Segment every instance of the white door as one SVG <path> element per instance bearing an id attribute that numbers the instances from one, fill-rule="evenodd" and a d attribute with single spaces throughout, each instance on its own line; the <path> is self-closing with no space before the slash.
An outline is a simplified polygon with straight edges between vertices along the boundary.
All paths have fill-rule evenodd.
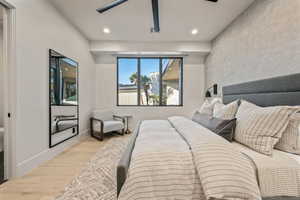
<path id="1" fill-rule="evenodd" d="M 4 155 L 6 143 L 4 138 L 5 138 L 5 127 L 6 122 L 5 118 L 6 106 L 6 92 L 7 94 L 6 87 L 6 70 L 4 66 L 4 17 L 5 9 L 1 4 L 0 7 L 0 183 L 3 182 L 6 177 L 4 177 L 5 167 L 5 162 Z"/>
<path id="2" fill-rule="evenodd" d="M 15 9 L 4 0 L 0 0 L 0 77 L 0 127 L 2 127 L 2 131 L 3 143 L 0 138 L 2 148 L 4 151 L 2 161 L 1 160 L 1 153 L 0 156 L 0 183 L 2 174 L 4 180 L 5 180 L 11 177 L 15 176 L 16 165 L 15 146 L 15 112 L 16 103 L 15 64 Z"/>

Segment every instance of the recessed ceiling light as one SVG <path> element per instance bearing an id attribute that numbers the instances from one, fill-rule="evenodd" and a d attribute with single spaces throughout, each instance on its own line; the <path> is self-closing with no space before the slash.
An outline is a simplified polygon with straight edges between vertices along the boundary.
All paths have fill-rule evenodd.
<path id="1" fill-rule="evenodd" d="M 104 28 L 103 31 L 105 34 L 109 34 L 111 32 L 109 28 Z"/>
<path id="2" fill-rule="evenodd" d="M 190 32 L 194 35 L 198 34 L 198 29 L 194 29 Z"/>

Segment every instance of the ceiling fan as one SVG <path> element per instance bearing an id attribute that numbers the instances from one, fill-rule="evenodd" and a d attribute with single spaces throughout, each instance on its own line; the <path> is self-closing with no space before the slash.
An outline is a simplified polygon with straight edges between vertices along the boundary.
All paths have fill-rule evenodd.
<path id="1" fill-rule="evenodd" d="M 155 27 L 151 28 L 151 32 L 160 32 L 159 14 L 159 7 L 158 0 L 151 0 L 152 2 L 152 8 L 153 16 L 154 26 Z M 98 8 L 97 11 L 102 14 L 103 13 L 111 9 L 124 3 L 128 1 L 129 0 L 116 0 L 101 8 Z M 206 1 L 215 2 L 215 3 L 219 1 L 217 0 L 204 0 Z"/>

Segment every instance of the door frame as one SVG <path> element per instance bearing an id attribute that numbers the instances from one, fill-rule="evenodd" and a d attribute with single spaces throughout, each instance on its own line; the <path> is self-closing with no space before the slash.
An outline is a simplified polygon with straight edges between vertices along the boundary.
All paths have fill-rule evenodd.
<path id="1" fill-rule="evenodd" d="M 2 64 L 4 68 L 4 97 L 4 125 L 5 129 L 4 136 L 4 176 L 6 180 L 16 176 L 17 163 L 16 156 L 16 140 L 17 122 L 16 124 L 17 115 L 16 111 L 17 105 L 17 80 L 16 57 L 16 10 L 14 6 L 9 3 L 5 0 L 0 0 L 0 4 L 4 6 L 5 8 L 3 19 L 3 59 Z"/>

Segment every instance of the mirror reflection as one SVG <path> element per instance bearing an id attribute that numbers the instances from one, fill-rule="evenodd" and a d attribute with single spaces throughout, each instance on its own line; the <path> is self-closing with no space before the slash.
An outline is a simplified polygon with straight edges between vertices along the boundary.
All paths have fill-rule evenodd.
<path id="1" fill-rule="evenodd" d="M 54 105 L 77 105 L 77 63 L 68 58 L 64 57 L 57 53 L 52 50 L 51 57 L 51 104 Z"/>
<path id="2" fill-rule="evenodd" d="M 77 135 L 78 133 L 78 63 L 72 60 L 53 50 L 50 50 L 49 55 L 49 70 L 50 74 L 49 81 L 50 96 L 49 98 L 50 102 L 50 106 L 49 110 L 50 114 L 50 142 L 49 146 L 53 147 Z"/>
<path id="3" fill-rule="evenodd" d="M 78 121 L 77 112 L 77 107 L 73 106 L 51 106 L 52 120 L 52 134 L 63 131 L 67 129 L 72 128 L 77 126 L 77 119 Z"/>

